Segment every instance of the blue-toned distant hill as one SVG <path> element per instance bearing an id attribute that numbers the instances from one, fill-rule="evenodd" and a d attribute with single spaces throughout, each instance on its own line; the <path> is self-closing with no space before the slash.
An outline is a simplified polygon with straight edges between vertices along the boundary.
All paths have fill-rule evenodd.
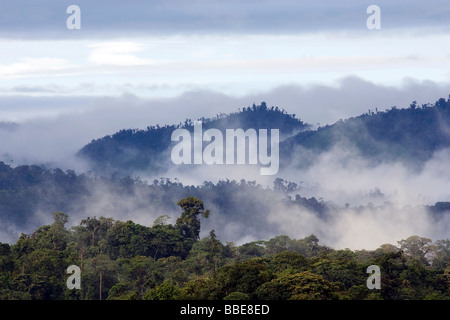
<path id="1" fill-rule="evenodd" d="M 162 172 L 172 165 L 170 154 L 172 144 L 171 135 L 176 128 L 184 128 L 193 131 L 193 120 L 187 119 L 183 124 L 147 127 L 147 130 L 126 129 L 99 139 L 93 140 L 79 151 L 78 155 L 89 162 L 95 171 L 109 174 L 114 172 L 127 175 L 137 171 L 156 172 Z M 199 119 L 203 124 L 203 129 L 216 128 L 223 132 L 227 129 L 234 129 L 241 128 L 245 130 L 250 128 L 259 129 L 280 129 L 280 139 L 286 138 L 311 127 L 295 117 L 276 107 L 267 107 L 263 101 L 259 106 L 246 107 L 235 113 L 218 115 L 214 118 L 203 118 Z"/>
<path id="2" fill-rule="evenodd" d="M 316 155 L 334 148 L 351 150 L 358 155 L 374 162 L 387 161 L 385 162 L 400 161 L 405 164 L 419 167 L 426 161 L 430 159 L 435 151 L 450 147 L 450 99 L 446 100 L 442 98 L 435 103 L 419 106 L 414 102 L 406 109 L 400 109 L 393 107 L 382 112 L 369 112 L 360 116 L 338 121 L 334 124 L 321 127 L 316 130 L 304 131 L 284 141 L 280 152 L 284 155 L 279 157 L 283 164 L 291 163 L 295 158 L 298 166 L 306 166 L 315 160 L 311 154 Z M 303 158 L 301 150 L 308 150 L 308 156 Z"/>
<path id="3" fill-rule="evenodd" d="M 211 119 L 202 118 L 203 129 L 216 128 L 222 130 L 240 128 L 244 129 L 255 128 L 280 129 L 280 156 L 281 166 L 305 167 L 313 163 L 318 155 L 333 149 L 345 149 L 374 162 L 385 161 L 400 161 L 409 165 L 420 167 L 426 160 L 430 159 L 435 151 L 450 147 L 450 101 L 442 98 L 435 103 L 419 106 L 414 102 L 406 109 L 391 108 L 384 111 L 370 112 L 315 129 L 277 107 L 268 108 L 264 102 L 259 106 L 249 107 L 228 115 L 223 114 Z M 90 163 L 94 171 L 109 174 L 115 172 L 126 175 L 144 171 L 162 173 L 172 164 L 170 158 L 171 134 L 177 128 L 186 128 L 192 132 L 193 124 L 192 120 L 186 120 L 184 124 L 149 127 L 145 130 L 126 129 L 109 136 L 94 140 L 79 151 L 78 155 Z"/>

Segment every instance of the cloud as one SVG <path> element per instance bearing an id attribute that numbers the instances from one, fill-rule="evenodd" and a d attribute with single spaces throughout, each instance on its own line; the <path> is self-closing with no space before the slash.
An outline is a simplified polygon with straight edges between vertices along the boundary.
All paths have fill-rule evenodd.
<path id="1" fill-rule="evenodd" d="M 386 243 L 395 244 L 400 240 L 416 234 L 421 236 L 430 238 L 434 241 L 449 238 L 450 217 L 446 214 L 440 221 L 435 221 L 424 207 L 403 207 L 392 205 L 385 206 L 341 209 L 332 210 L 326 219 L 321 218 L 306 209 L 298 208 L 280 208 L 271 212 L 267 218 L 270 223 L 278 227 L 278 234 L 285 234 L 296 239 L 305 237 L 314 233 L 320 240 L 321 244 L 337 249 L 349 248 L 353 250 L 373 250 Z"/>
<path id="2" fill-rule="evenodd" d="M 264 33 L 291 33 L 314 32 L 326 30 L 338 31 L 347 30 L 366 30 L 367 7 L 374 3 L 367 1 L 363 2 L 354 0 L 335 2 L 321 0 L 300 2 L 291 0 L 281 2 L 273 0 L 253 1 L 241 1 L 237 0 L 225 1 L 198 0 L 188 2 L 179 0 L 175 1 L 133 1 L 133 5 L 116 0 L 111 1 L 94 1 L 78 0 L 77 4 L 81 9 L 81 30 L 71 31 L 66 28 L 66 20 L 69 16 L 66 12 L 67 7 L 73 3 L 67 0 L 61 1 L 42 0 L 38 1 L 17 0 L 4 3 L 0 12 L 0 35 L 4 37 L 42 38 L 93 37 L 102 37 L 106 35 L 155 34 L 163 35 L 172 34 L 247 33 L 259 34 Z M 446 0 L 437 0 L 431 5 L 419 0 L 409 1 L 408 5 L 386 0 L 380 0 L 376 2 L 382 10 L 382 28 L 388 29 L 397 28 L 414 28 L 435 27 L 441 30 L 448 30 L 448 16 L 450 9 Z"/>
<path id="3" fill-rule="evenodd" d="M 403 80 L 400 86 L 392 86 L 369 81 L 353 76 L 348 76 L 340 79 L 332 85 L 315 84 L 304 86 L 295 84 L 279 86 L 271 90 L 252 95 L 253 97 L 257 96 L 269 104 L 277 105 L 284 108 L 290 112 L 296 114 L 299 118 L 312 124 L 331 124 L 339 120 L 365 113 L 370 109 L 374 113 L 376 109 L 383 111 L 393 106 L 400 108 L 406 108 L 414 99 L 419 104 L 432 103 L 441 97 L 447 97 L 449 93 L 448 84 L 429 81 L 419 81 L 407 78 Z"/>
<path id="4" fill-rule="evenodd" d="M 0 156 L 7 154 L 7 159 L 14 159 L 18 163 L 51 162 L 69 158 L 92 139 L 100 138 L 126 128 L 143 129 L 151 125 L 178 124 L 188 118 L 212 117 L 218 114 L 235 112 L 240 108 L 266 101 L 268 106 L 277 106 L 295 114 L 297 118 L 315 126 L 319 121 L 322 125 L 364 113 L 370 108 L 373 112 L 377 108 L 381 111 L 394 105 L 400 108 L 409 106 L 413 99 L 419 104 L 433 102 L 442 97 L 448 97 L 448 85 L 429 81 L 421 81 L 405 80 L 402 86 L 396 87 L 381 85 L 353 77 L 340 79 L 334 86 L 321 85 L 303 86 L 294 84 L 276 87 L 271 90 L 236 96 L 209 90 L 187 91 L 175 97 L 159 98 L 143 98 L 128 93 L 117 97 L 111 96 L 100 97 L 84 96 L 33 96 L 13 95 L 0 97 L 1 110 L 0 121 L 15 121 L 21 125 L 13 132 L 1 133 L 0 138 Z M 50 85 L 47 90 L 56 89 Z"/>
<path id="5" fill-rule="evenodd" d="M 133 66 L 140 65 L 146 65 L 155 63 L 152 60 L 140 58 L 132 54 L 143 50 L 143 45 L 135 42 L 115 41 L 113 42 L 109 42 L 98 44 L 89 45 L 94 48 L 90 55 L 88 59 L 91 63 L 103 65 Z"/>
<path id="6" fill-rule="evenodd" d="M 449 41 L 448 35 L 430 35 L 418 37 L 403 33 L 393 35 L 389 33 L 368 37 L 361 34 L 356 36 L 340 35 L 336 37 L 326 33 L 294 35 L 250 35 L 154 36 L 144 36 L 137 38 L 116 38 L 55 41 L 23 41 L 2 39 L 4 59 L 0 66 L 0 90 L 3 94 L 20 92 L 20 88 L 42 88 L 40 94 L 77 95 L 119 95 L 123 93 L 131 93 L 143 97 L 172 96 L 191 90 L 213 90 L 236 96 L 243 96 L 281 86 L 321 87 L 317 84 L 328 86 L 341 83 L 340 79 L 354 75 L 385 86 L 400 85 L 405 77 L 449 82 L 445 66 L 450 64 L 445 49 L 432 51 L 428 49 Z M 35 96 L 40 92 L 35 90 L 31 93 Z"/>
<path id="7" fill-rule="evenodd" d="M 296 182 L 300 187 L 294 192 L 306 198 L 314 197 L 327 203 L 330 209 L 327 214 L 320 216 L 304 208 L 298 207 L 272 208 L 267 218 L 270 223 L 275 225 L 279 234 L 286 234 L 295 238 L 301 238 L 311 234 L 318 236 L 322 243 L 334 248 L 367 249 L 375 249 L 383 243 L 395 244 L 399 240 L 404 239 L 411 235 L 417 234 L 436 240 L 450 237 L 450 214 L 441 215 L 438 220 L 429 213 L 423 205 L 432 205 L 440 201 L 450 201 L 450 173 L 444 160 L 450 156 L 450 149 L 439 151 L 427 162 L 422 170 L 416 171 L 399 163 L 386 162 L 374 165 L 361 158 L 353 151 L 341 146 L 318 156 L 311 167 L 302 169 L 286 168 L 279 176 L 289 181 Z M 294 155 L 300 150 L 293 150 Z"/>
<path id="8" fill-rule="evenodd" d="M 343 207 L 346 202 L 354 206 L 365 205 L 370 202 L 380 205 L 386 202 L 391 202 L 400 207 L 411 205 L 430 204 L 450 198 L 450 177 L 444 159 L 450 155 L 450 150 L 445 149 L 435 153 L 433 157 L 427 162 L 422 170 L 418 171 L 400 163 L 387 162 L 375 165 L 364 159 L 354 152 L 341 145 L 328 152 L 322 154 L 317 157 L 311 167 L 301 170 L 297 170 L 293 168 L 286 168 L 279 176 L 296 181 L 301 180 L 304 186 L 302 192 L 307 196 L 319 196 L 331 201 Z M 301 155 L 298 150 L 294 150 L 294 154 Z"/>
<path id="9" fill-rule="evenodd" d="M 18 62 L 7 65 L 0 65 L 0 78 L 6 78 L 29 77 L 38 76 L 43 74 L 47 75 L 56 72 L 60 72 L 67 69 L 73 68 L 75 65 L 68 61 L 64 59 L 58 58 L 49 58 L 23 58 Z"/>

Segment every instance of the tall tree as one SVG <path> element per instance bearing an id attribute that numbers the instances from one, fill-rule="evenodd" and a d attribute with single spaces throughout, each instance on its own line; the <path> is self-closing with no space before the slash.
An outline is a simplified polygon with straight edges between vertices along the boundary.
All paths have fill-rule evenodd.
<path id="1" fill-rule="evenodd" d="M 428 265 L 427 256 L 431 252 L 433 248 L 431 239 L 418 236 L 419 235 L 414 235 L 409 237 L 405 240 L 398 241 L 400 248 L 404 252 L 406 256 L 417 259 L 423 264 Z"/>
<path id="2" fill-rule="evenodd" d="M 69 232 L 65 229 L 65 225 L 69 219 L 68 215 L 62 212 L 57 211 L 53 213 L 54 222 L 50 227 L 50 236 L 54 250 L 59 250 L 64 248 L 68 240 Z"/>
<path id="3" fill-rule="evenodd" d="M 179 201 L 177 203 L 183 210 L 181 216 L 177 219 L 176 224 L 182 235 L 186 238 L 190 238 L 195 241 L 199 239 L 200 229 L 200 224 L 199 215 L 207 219 L 211 211 L 205 210 L 204 206 L 203 201 L 195 197 L 190 196 Z"/>
<path id="4" fill-rule="evenodd" d="M 107 254 L 99 254 L 94 257 L 86 261 L 86 265 L 84 273 L 87 281 L 81 280 L 85 283 L 89 284 L 84 286 L 86 287 L 90 286 L 97 289 L 98 295 L 93 293 L 92 299 L 97 295 L 99 300 L 102 300 L 105 295 L 113 285 L 116 281 L 116 265 L 114 261 L 109 258 Z"/>

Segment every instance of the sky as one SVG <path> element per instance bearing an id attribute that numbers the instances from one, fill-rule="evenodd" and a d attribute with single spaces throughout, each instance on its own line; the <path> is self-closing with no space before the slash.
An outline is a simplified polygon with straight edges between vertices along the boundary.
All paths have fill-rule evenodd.
<path id="1" fill-rule="evenodd" d="M 219 102 L 203 109 L 204 113 L 227 112 L 264 100 L 284 108 L 309 123 L 332 123 L 340 118 L 361 113 L 370 108 L 394 105 L 407 106 L 413 100 L 423 103 L 432 102 L 449 93 L 450 73 L 450 4 L 446 1 L 335 1 L 205 1 L 28 1 L 2 1 L 0 15 L 0 121 L 22 122 L 32 119 L 84 112 L 101 107 L 104 97 L 119 101 L 125 96 L 132 96 L 161 113 L 167 111 L 157 105 L 176 99 L 176 103 L 185 103 L 184 97 L 194 94 L 199 96 L 222 95 L 231 103 L 225 107 Z M 346 93 L 346 103 L 329 111 L 327 98 L 310 101 L 319 92 L 346 89 L 351 81 L 357 86 L 373 86 L 374 92 L 389 91 L 389 100 L 377 94 L 367 99 L 361 96 L 368 92 L 355 90 Z M 366 23 L 370 15 L 366 10 L 372 3 L 380 7 L 380 29 L 368 29 Z M 66 8 L 74 4 L 80 8 L 80 29 L 68 29 L 67 24 L 74 13 Z M 184 121 L 169 109 L 163 119 L 169 123 Z M 191 103 L 192 117 L 201 116 L 197 107 Z M 106 124 L 104 132 L 117 129 Z M 135 126 L 143 126 L 138 115 Z M 106 123 L 115 123 L 114 119 L 104 119 Z"/>

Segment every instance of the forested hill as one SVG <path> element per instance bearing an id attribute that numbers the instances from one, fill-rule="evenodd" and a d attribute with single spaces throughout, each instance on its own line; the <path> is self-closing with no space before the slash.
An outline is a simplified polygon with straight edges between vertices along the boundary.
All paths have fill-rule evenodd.
<path id="1" fill-rule="evenodd" d="M 412 165 L 419 166 L 431 158 L 435 151 L 450 147 L 450 98 L 446 101 L 443 97 L 433 104 L 425 104 L 419 107 L 415 101 L 408 108 L 404 109 L 393 107 L 384 111 L 372 110 L 365 114 L 340 121 L 334 124 L 321 127 L 317 130 L 312 130 L 301 132 L 285 141 L 280 151 L 284 156 L 279 158 L 285 164 L 290 163 L 295 158 L 298 163 L 304 166 L 310 164 L 314 159 L 310 153 L 308 157 L 302 157 L 302 151 L 306 150 L 315 155 L 328 151 L 334 148 L 350 150 L 365 158 L 375 162 L 384 161 L 399 161 Z"/>
<path id="2" fill-rule="evenodd" d="M 90 142 L 79 151 L 77 155 L 89 161 L 95 171 L 109 174 L 114 172 L 126 174 L 144 170 L 148 173 L 162 172 L 172 165 L 170 157 L 171 135 L 176 128 L 184 128 L 192 132 L 194 122 L 190 119 L 186 119 L 184 123 L 180 123 L 176 125 L 157 126 L 150 126 L 145 130 L 125 129 L 118 132 Z M 289 114 L 277 107 L 267 107 L 266 103 L 262 101 L 261 105 L 248 107 L 230 114 L 220 114 L 213 118 L 200 118 L 203 124 L 203 129 L 216 128 L 223 132 L 227 129 L 241 129 L 246 130 L 250 128 L 259 129 L 280 129 L 280 139 L 293 135 L 310 127 L 311 126 L 296 118 L 295 114 Z"/>
<path id="3" fill-rule="evenodd" d="M 450 147 L 450 101 L 442 98 L 432 104 L 417 105 L 414 101 L 409 108 L 400 109 L 394 106 L 384 111 L 371 110 L 367 113 L 315 129 L 277 107 L 267 107 L 264 101 L 261 105 L 244 108 L 238 112 L 218 115 L 214 118 L 201 118 L 203 129 L 216 128 L 220 130 L 241 128 L 245 130 L 249 128 L 259 129 L 263 128 L 280 130 L 280 157 L 281 167 L 291 166 L 310 166 L 319 154 L 335 149 L 350 151 L 372 161 L 400 161 L 420 167 L 424 162 L 430 159 L 435 151 Z M 94 140 L 79 151 L 78 155 L 89 162 L 95 171 L 109 174 L 115 172 L 126 175 L 144 171 L 148 173 L 163 173 L 173 164 L 170 160 L 171 133 L 179 127 L 193 131 L 193 122 L 189 119 L 177 125 L 155 126 L 149 127 L 145 130 L 128 129 Z"/>

